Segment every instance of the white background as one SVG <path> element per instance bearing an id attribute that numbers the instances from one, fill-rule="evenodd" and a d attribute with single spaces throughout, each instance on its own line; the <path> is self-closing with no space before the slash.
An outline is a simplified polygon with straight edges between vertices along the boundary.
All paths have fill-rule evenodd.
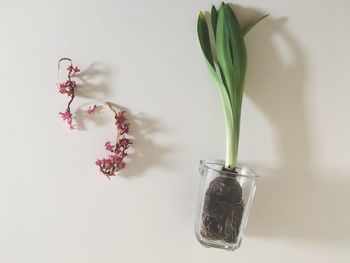
<path id="1" fill-rule="evenodd" d="M 350 173 L 349 75 L 350 64 L 349 1 L 292 0 L 236 1 L 235 7 L 242 23 L 257 15 L 270 13 L 270 17 L 256 27 L 246 38 L 249 60 L 243 111 L 239 161 L 252 167 L 262 176 L 244 240 L 240 249 L 233 253 L 200 247 L 193 234 L 193 213 L 196 196 L 199 158 L 223 159 L 225 151 L 223 116 L 216 89 L 204 62 L 197 40 L 196 23 L 199 10 L 209 10 L 212 2 L 207 0 L 91 1 L 34 1 L 0 0 L 0 86 L 1 92 L 0 115 L 0 262 L 19 263 L 169 262 L 319 262 L 350 262 L 350 229 L 349 225 Z M 128 109 L 136 151 L 123 175 L 109 180 L 99 174 L 94 162 L 105 154 L 103 144 L 114 137 L 113 115 L 106 110 L 99 111 L 95 117 L 86 117 L 83 112 L 89 105 L 107 99 Z M 80 131 L 69 131 L 57 114 L 64 109 L 68 98 L 58 93 L 56 83 L 57 59 L 67 55 L 83 70 L 87 70 L 86 83 L 79 87 L 79 96 L 72 106 L 79 118 Z"/>

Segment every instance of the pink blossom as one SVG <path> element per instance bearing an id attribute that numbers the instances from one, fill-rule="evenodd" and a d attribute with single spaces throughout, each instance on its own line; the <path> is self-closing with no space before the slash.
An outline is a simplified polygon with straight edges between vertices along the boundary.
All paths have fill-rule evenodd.
<path id="1" fill-rule="evenodd" d="M 105 143 L 105 147 L 107 151 L 114 152 L 114 145 L 113 147 L 109 141 Z"/>
<path id="2" fill-rule="evenodd" d="M 118 171 L 124 168 L 125 166 L 125 162 L 124 164 L 123 158 L 120 158 L 116 155 L 111 155 L 107 158 L 105 158 L 96 161 L 96 165 L 98 165 L 100 169 L 101 172 L 109 178 L 111 177 L 109 176 L 115 176 L 117 171 Z"/>
<path id="3" fill-rule="evenodd" d="M 76 82 L 71 80 L 72 79 L 68 79 L 65 83 L 64 85 L 67 87 L 69 87 L 71 89 L 75 90 L 77 87 Z"/>
<path id="4" fill-rule="evenodd" d="M 72 122 L 73 120 L 72 115 L 68 109 L 63 113 L 61 112 L 58 113 L 61 115 L 62 120 L 67 122 L 69 126 L 70 129 L 74 129 Z"/>
<path id="5" fill-rule="evenodd" d="M 123 111 L 121 112 L 116 114 L 115 119 L 115 124 L 119 130 L 121 135 L 125 134 L 129 132 L 129 123 L 126 123 L 126 119 L 124 115 L 127 112 Z"/>
<path id="6" fill-rule="evenodd" d="M 66 85 L 64 83 L 60 83 L 59 86 L 59 91 L 62 95 L 63 94 L 67 93 Z"/>
<path id="7" fill-rule="evenodd" d="M 72 92 L 70 87 L 65 84 L 67 83 L 60 83 L 59 86 L 59 92 L 62 94 L 67 94 L 68 96 L 72 96 L 73 92 Z"/>
<path id="8" fill-rule="evenodd" d="M 76 81 L 72 80 L 72 74 L 76 73 L 80 71 L 77 67 L 74 67 L 71 63 L 70 65 L 67 69 L 68 72 L 67 77 L 65 81 L 59 84 L 59 93 L 63 94 L 67 94 L 70 98 L 70 99 L 67 104 L 66 111 L 67 112 L 62 113 L 60 112 L 62 119 L 68 123 L 70 129 L 74 129 L 72 122 L 73 122 L 73 118 L 71 112 L 71 105 L 75 97 L 75 91 L 77 87 Z M 64 58 L 60 60 L 59 59 L 59 63 L 64 60 L 67 60 L 72 61 L 68 58 Z"/>
<path id="9" fill-rule="evenodd" d="M 75 67 L 71 64 L 67 69 L 69 75 L 70 75 L 80 72 L 80 69 L 77 67 Z"/>
<path id="10" fill-rule="evenodd" d="M 125 135 L 128 130 L 129 124 L 125 122 L 127 120 L 124 116 L 125 111 L 115 115 L 116 122 L 115 124 L 121 136 L 117 141 L 116 145 L 112 145 L 109 141 L 105 143 L 105 147 L 107 151 L 114 153 L 107 158 L 99 159 L 96 161 L 96 165 L 98 165 L 101 173 L 105 175 L 110 179 L 111 176 L 115 176 L 117 172 L 125 167 L 124 159 L 128 156 L 128 150 L 132 144 L 131 140 L 125 137 Z"/>
<path id="11" fill-rule="evenodd" d="M 123 137 L 119 139 L 118 143 L 116 144 L 117 150 L 117 152 L 120 152 L 125 153 L 127 149 L 131 146 L 131 141 L 123 136 Z"/>
<path id="12" fill-rule="evenodd" d="M 93 113 L 96 107 L 96 105 L 92 105 L 94 106 L 89 106 L 89 108 L 87 110 L 87 114 L 89 114 Z"/>

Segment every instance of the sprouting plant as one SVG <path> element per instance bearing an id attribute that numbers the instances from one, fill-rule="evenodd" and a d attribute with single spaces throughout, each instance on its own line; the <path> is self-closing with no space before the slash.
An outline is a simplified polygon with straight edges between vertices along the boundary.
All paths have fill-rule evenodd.
<path id="1" fill-rule="evenodd" d="M 111 153 L 108 158 L 98 159 L 95 164 L 98 165 L 101 172 L 110 179 L 111 176 L 115 176 L 117 172 L 125 167 L 125 159 L 128 154 L 128 150 L 132 143 L 130 139 L 127 135 L 129 131 L 129 123 L 126 122 L 125 114 L 126 112 L 119 109 L 110 102 L 105 103 L 114 114 L 116 130 L 117 131 L 116 138 L 116 142 L 113 146 L 108 140 L 105 144 L 105 149 Z"/>
<path id="2" fill-rule="evenodd" d="M 57 80 L 57 84 L 59 88 L 59 93 L 63 94 L 67 94 L 67 96 L 71 98 L 70 99 L 67 105 L 65 112 L 59 112 L 60 115 L 62 119 L 68 123 L 70 129 L 74 129 L 73 120 L 73 115 L 71 111 L 71 104 L 73 101 L 75 97 L 75 91 L 77 87 L 77 86 L 76 82 L 71 79 L 77 75 L 75 74 L 81 71 L 78 67 L 74 67 L 72 63 L 72 60 L 68 58 L 62 58 L 58 61 Z M 63 61 L 69 61 L 71 62 L 67 69 L 67 79 L 63 82 L 59 82 L 59 78 L 58 76 L 60 69 L 62 60 Z"/>
<path id="3" fill-rule="evenodd" d="M 226 169 L 234 169 L 237 164 L 237 158 L 239 139 L 240 128 L 241 110 L 246 72 L 247 64 L 247 55 L 244 37 L 257 23 L 267 16 L 266 15 L 254 21 L 243 28 L 242 29 L 235 14 L 230 5 L 223 2 L 218 11 L 213 5 L 210 14 L 211 24 L 201 11 L 198 18 L 197 28 L 200 45 L 205 57 L 210 72 L 214 79 L 219 92 L 224 112 L 226 127 L 226 156 L 225 165 Z M 209 26 L 211 26 L 213 34 L 209 34 Z"/>

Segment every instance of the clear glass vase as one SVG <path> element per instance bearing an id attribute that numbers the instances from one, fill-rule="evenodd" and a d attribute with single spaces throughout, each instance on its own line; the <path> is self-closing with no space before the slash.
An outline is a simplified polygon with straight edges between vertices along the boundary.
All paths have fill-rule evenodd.
<path id="1" fill-rule="evenodd" d="M 216 161 L 200 160 L 200 180 L 197 205 L 196 204 L 195 227 L 195 233 L 198 240 L 201 244 L 207 247 L 215 247 L 233 251 L 239 247 L 242 241 L 244 229 L 246 225 L 253 200 L 257 181 L 259 178 L 251 169 L 244 167 L 237 167 L 232 171 L 225 170 L 223 161 Z"/>

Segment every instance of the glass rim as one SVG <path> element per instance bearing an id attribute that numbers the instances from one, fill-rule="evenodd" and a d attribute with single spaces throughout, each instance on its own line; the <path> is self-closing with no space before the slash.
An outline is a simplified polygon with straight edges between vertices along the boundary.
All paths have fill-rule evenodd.
<path id="1" fill-rule="evenodd" d="M 258 175 L 252 170 L 252 169 L 246 166 L 237 164 L 236 168 L 238 168 L 241 172 L 237 173 L 235 172 L 227 171 L 216 169 L 212 167 L 214 165 L 223 167 L 225 166 L 225 162 L 221 160 L 217 160 L 201 159 L 200 161 L 200 165 L 204 165 L 208 170 L 212 171 L 217 172 L 224 175 L 224 176 L 228 176 L 232 177 L 233 176 L 253 179 L 259 179 L 262 177 Z"/>

